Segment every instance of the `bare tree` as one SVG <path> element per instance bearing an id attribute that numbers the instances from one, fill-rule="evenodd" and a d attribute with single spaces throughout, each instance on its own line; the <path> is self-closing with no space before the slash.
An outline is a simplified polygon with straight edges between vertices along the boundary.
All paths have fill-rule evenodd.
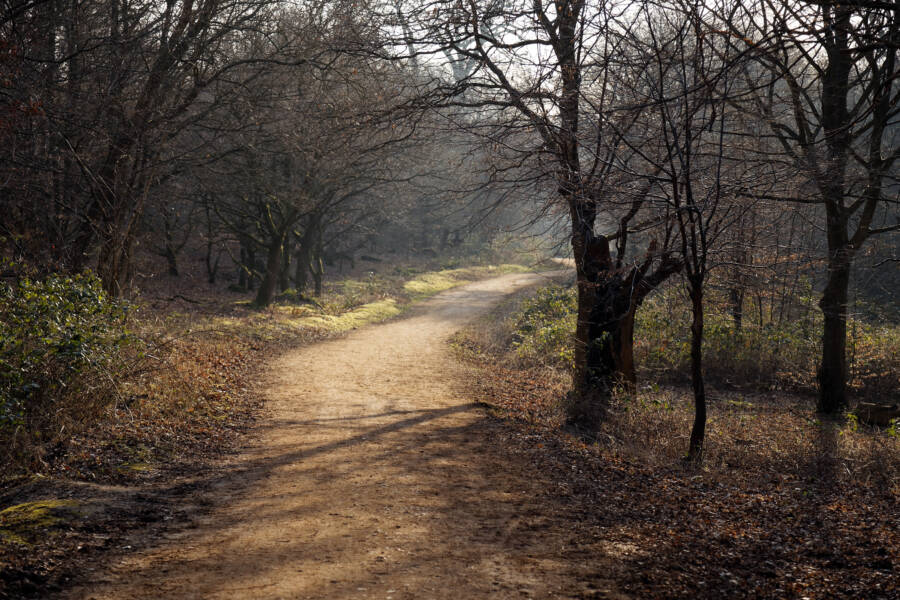
<path id="1" fill-rule="evenodd" d="M 277 0 L 205 0 L 198 2 L 150 2 L 146 0 L 92 0 L 74 3 L 57 0 L 28 5 L 14 13 L 2 26 L 22 46 L 24 68 L 15 91 L 19 96 L 39 98 L 39 114 L 17 131 L 17 143 L 7 150 L 5 180 L 26 214 L 32 210 L 56 248 L 52 262 L 76 270 L 83 268 L 97 249 L 97 268 L 108 292 L 122 293 L 131 275 L 131 253 L 151 191 L 170 166 L 164 163 L 168 143 L 202 113 L 196 104 L 210 85 L 249 61 L 232 53 L 249 31 L 256 35 L 271 29 Z M 252 57 L 252 64 L 263 64 L 275 49 L 269 46 Z"/>
<path id="2" fill-rule="evenodd" d="M 621 379 L 632 380 L 631 339 L 635 309 L 646 295 L 681 266 L 664 243 L 648 244 L 646 253 L 630 253 L 629 234 L 643 213 L 645 193 L 642 189 L 618 189 L 609 174 L 621 166 L 615 150 L 629 130 L 626 122 L 633 119 L 633 110 L 617 114 L 616 61 L 628 23 L 620 19 L 626 6 L 571 0 L 553 2 L 514 0 L 490 2 L 435 0 L 423 3 L 394 3 L 384 16 L 392 43 L 389 58 L 410 60 L 414 56 L 428 76 L 421 78 L 409 107 L 446 108 L 461 127 L 491 140 L 499 148 L 519 156 L 518 165 L 531 164 L 531 174 L 522 175 L 522 182 L 541 181 L 561 198 L 568 215 L 578 286 L 578 309 L 574 376 L 575 398 L 570 411 L 571 420 L 593 425 L 601 418 L 612 390 Z M 443 64 L 455 75 L 447 77 Z"/>
<path id="3" fill-rule="evenodd" d="M 820 412 L 838 414 L 848 405 L 846 348 L 848 291 L 853 261 L 870 237 L 900 230 L 896 192 L 896 167 L 900 152 L 896 137 L 900 104 L 897 57 L 900 46 L 900 20 L 897 3 L 835 2 L 766 1 L 744 4 L 741 12 L 731 11 L 724 20 L 735 37 L 750 46 L 760 68 L 745 71 L 754 91 L 751 107 L 767 124 L 785 156 L 805 178 L 799 190 L 783 190 L 772 197 L 783 201 L 817 205 L 823 211 L 827 254 L 827 274 L 820 304 L 824 317 L 821 364 L 818 371 Z"/>

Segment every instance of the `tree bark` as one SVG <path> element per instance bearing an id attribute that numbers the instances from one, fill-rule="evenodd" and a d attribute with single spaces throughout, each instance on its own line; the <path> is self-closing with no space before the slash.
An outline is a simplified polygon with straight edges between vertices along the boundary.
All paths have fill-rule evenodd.
<path id="1" fill-rule="evenodd" d="M 596 428 L 603 419 L 613 393 L 618 385 L 632 392 L 637 384 L 633 354 L 634 319 L 638 308 L 648 294 L 667 278 L 681 268 L 681 263 L 665 254 L 658 268 L 651 274 L 646 274 L 654 259 L 655 243 L 651 245 L 643 264 L 625 269 L 615 269 L 611 259 L 608 240 L 589 231 L 580 235 L 573 235 L 578 291 L 578 314 L 577 318 L 573 381 L 574 392 L 568 408 L 568 418 L 571 423 L 589 428 Z"/>
<path id="2" fill-rule="evenodd" d="M 109 223 L 101 236 L 101 245 L 98 260 L 98 272 L 104 291 L 112 297 L 117 298 L 122 296 L 129 287 L 131 274 L 131 262 L 134 240 L 134 235 L 131 222 L 121 228 L 114 223 Z"/>
<path id="3" fill-rule="evenodd" d="M 175 252 L 173 248 L 167 242 L 165 249 L 165 257 L 167 262 L 168 272 L 169 277 L 179 277 L 179 272 L 177 264 L 177 257 Z"/>
<path id="4" fill-rule="evenodd" d="M 694 463 L 702 463 L 707 415 L 707 407 L 703 375 L 702 356 L 702 346 L 704 330 L 703 284 L 691 282 L 692 319 L 691 334 L 691 365 L 692 387 L 695 404 L 695 416 L 690 438 L 687 460 Z"/>
<path id="5" fill-rule="evenodd" d="M 568 410 L 568 421 L 575 425 L 594 428 L 603 420 L 610 400 L 614 383 L 614 365 L 610 360 L 610 338 L 604 335 L 604 327 L 608 327 L 609 321 L 601 301 L 600 278 L 611 266 L 608 244 L 605 238 L 596 239 L 592 231 L 592 219 L 586 220 L 581 210 L 572 206 L 572 245 L 576 269 L 577 299 L 577 316 L 574 354 L 573 393 Z"/>
<path id="6" fill-rule="evenodd" d="M 314 286 L 314 295 L 317 297 L 321 296 L 323 292 L 323 287 L 324 265 L 323 261 L 321 240 L 319 239 L 314 247 L 311 270 Z"/>
<path id="7" fill-rule="evenodd" d="M 851 262 L 850 258 L 841 252 L 832 254 L 830 259 L 826 286 L 819 304 L 824 316 L 824 323 L 822 343 L 822 361 L 817 374 L 819 388 L 818 411 L 834 416 L 848 407 L 848 401 L 846 392 L 847 376 L 846 341 L 847 337 L 847 307 Z"/>
<path id="8" fill-rule="evenodd" d="M 281 265 L 279 273 L 279 289 L 283 292 L 287 290 L 290 286 L 290 274 L 293 250 L 291 246 L 290 239 L 286 238 L 281 258 Z"/>
<path id="9" fill-rule="evenodd" d="M 211 285 L 215 284 L 219 265 L 220 254 L 217 253 L 215 258 L 213 261 L 213 251 L 214 243 L 211 237 L 208 238 L 206 246 L 205 261 L 208 283 Z"/>
<path id="10" fill-rule="evenodd" d="M 848 158 L 851 142 L 850 115 L 847 107 L 851 88 L 849 78 L 854 60 L 848 50 L 852 13 L 851 7 L 838 5 L 826 13 L 833 32 L 825 46 L 828 61 L 822 75 L 821 102 L 821 122 L 826 135 L 827 158 L 819 178 L 819 183 L 826 209 L 826 231 L 829 251 L 827 281 L 820 304 L 824 317 L 822 359 L 817 375 L 819 386 L 818 411 L 835 416 L 847 406 L 846 387 L 847 368 L 846 359 L 846 313 L 852 250 L 847 231 L 849 217 L 844 207 Z"/>
<path id="11" fill-rule="evenodd" d="M 315 246 L 317 242 L 320 218 L 317 214 L 313 214 L 308 217 L 305 229 L 298 243 L 298 248 L 295 259 L 296 265 L 294 279 L 294 284 L 298 294 L 302 294 L 306 289 L 308 285 L 310 275 L 313 270 L 313 261 Z"/>
<path id="12" fill-rule="evenodd" d="M 298 294 L 302 294 L 306 289 L 308 284 L 310 261 L 311 259 L 308 244 L 301 241 L 295 259 L 295 264 L 294 285 Z"/>
<path id="13" fill-rule="evenodd" d="M 254 303 L 255 307 L 262 308 L 268 306 L 273 300 L 278 282 L 281 265 L 281 260 L 284 244 L 285 234 L 281 233 L 272 240 L 267 252 L 267 258 L 266 269 L 263 280 L 260 285 Z"/>
<path id="14" fill-rule="evenodd" d="M 244 235 L 239 235 L 240 247 L 239 286 L 246 291 L 253 291 L 256 286 L 257 274 L 256 244 L 250 236 Z"/>

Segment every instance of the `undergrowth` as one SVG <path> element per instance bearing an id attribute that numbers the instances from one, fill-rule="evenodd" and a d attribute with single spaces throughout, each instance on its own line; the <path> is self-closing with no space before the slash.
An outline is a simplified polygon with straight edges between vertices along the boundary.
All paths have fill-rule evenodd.
<path id="1" fill-rule="evenodd" d="M 0 341 L 0 447 L 4 448 L 0 480 L 36 473 L 95 480 L 118 481 L 156 477 L 164 464 L 170 467 L 222 451 L 252 420 L 258 401 L 252 391 L 252 377 L 261 361 L 272 353 L 394 317 L 413 302 L 457 285 L 492 276 L 527 270 L 517 265 L 454 267 L 431 272 L 423 268 L 399 267 L 386 273 L 326 282 L 323 296 L 312 301 L 287 292 L 266 310 L 256 310 L 247 302 L 218 298 L 190 303 L 177 310 L 138 298 L 131 304 L 113 302 L 104 295 L 96 278 L 90 275 L 19 281 L 4 288 L 0 315 L 5 326 Z"/>
<path id="2" fill-rule="evenodd" d="M 106 408 L 121 397 L 120 383 L 132 373 L 142 358 L 141 340 L 128 330 L 129 305 L 108 299 L 95 275 L 88 273 L 74 276 L 53 275 L 43 278 L 23 278 L 0 286 L 0 414 L 0 447 L 4 448 L 4 465 L 26 465 L 30 468 L 38 467 L 42 457 L 40 449 L 80 432 Z M 0 475 L 7 469 L 0 467 Z"/>
<path id="3" fill-rule="evenodd" d="M 713 304 L 707 308 L 704 344 L 704 368 L 707 381 L 724 386 L 760 390 L 780 390 L 814 392 L 816 388 L 815 372 L 820 353 L 821 312 L 813 309 L 797 319 L 768 320 L 762 322 L 750 315 L 746 316 L 742 327 L 737 329 L 725 306 Z M 675 286 L 646 300 L 637 313 L 635 328 L 635 354 L 640 376 L 645 380 L 682 384 L 690 381 L 690 312 Z M 562 368 L 571 367 L 576 308 L 575 290 L 555 285 L 540 289 L 525 301 L 509 322 L 511 345 L 518 360 Z M 849 387 L 858 398 L 877 401 L 890 399 L 900 386 L 900 325 L 878 325 L 851 317 L 848 326 L 848 359 L 850 367 Z"/>
<path id="4" fill-rule="evenodd" d="M 804 387 L 806 380 L 784 368 L 767 377 L 754 364 L 780 355 L 785 364 L 804 342 L 785 334 L 778 352 L 762 352 L 763 344 L 743 344 L 740 351 L 715 334 L 709 342 L 710 354 L 725 364 L 715 364 L 711 357 L 709 368 L 718 384 L 709 389 L 710 412 L 705 450 L 704 473 L 727 481 L 746 480 L 778 474 L 808 481 L 829 480 L 876 487 L 900 495 L 900 438 L 896 427 L 880 429 L 861 426 L 852 418 L 842 422 L 822 421 L 816 416 L 813 396 L 772 388 L 776 387 Z M 578 436 L 566 434 L 563 405 L 571 387 L 571 358 L 564 351 L 574 328 L 574 294 L 560 285 L 519 293 L 476 324 L 456 336 L 454 343 L 462 357 L 476 367 L 478 396 L 502 416 L 566 436 L 575 447 L 587 447 Z M 637 328 L 654 330 L 636 334 L 644 344 L 649 339 L 664 342 L 674 357 L 662 351 L 650 356 L 645 348 L 639 356 L 646 362 L 639 375 L 639 387 L 633 394 L 618 393 L 592 447 L 602 455 L 656 468 L 671 468 L 680 463 L 687 448 L 693 417 L 693 399 L 689 388 L 679 382 L 686 380 L 679 333 L 683 325 L 677 312 L 665 309 L 665 302 L 649 302 Z M 750 369 L 760 377 L 744 388 L 728 385 Z M 890 334 L 874 332 L 878 344 L 892 344 Z M 856 373 L 876 372 L 882 364 L 856 367 Z M 749 327 L 743 339 L 761 335 L 774 338 L 771 332 L 755 334 Z M 890 346 L 881 348 L 880 355 L 889 362 Z M 866 378 L 855 380 L 856 389 L 866 385 Z"/>

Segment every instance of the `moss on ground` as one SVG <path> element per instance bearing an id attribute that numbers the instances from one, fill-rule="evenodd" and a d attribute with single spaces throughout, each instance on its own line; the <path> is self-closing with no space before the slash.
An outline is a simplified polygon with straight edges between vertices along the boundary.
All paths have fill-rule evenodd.
<path id="1" fill-rule="evenodd" d="M 0 511 L 0 540 L 26 545 L 31 545 L 46 531 L 63 523 L 72 518 L 73 514 L 72 509 L 78 505 L 78 501 L 70 500 L 51 499 L 25 503 L 12 506 Z"/>
<path id="2" fill-rule="evenodd" d="M 319 330 L 338 333 L 348 331 L 366 325 L 381 322 L 399 315 L 408 303 L 421 300 L 451 288 L 486 278 L 504 274 L 529 272 L 528 268 L 519 265 L 506 264 L 497 266 L 481 266 L 443 270 L 421 274 L 403 284 L 403 293 L 396 298 L 390 298 L 367 303 L 336 314 L 322 314 L 309 306 L 275 308 L 280 314 L 291 317 L 290 322 L 295 326 L 315 328 Z M 371 281 L 362 282 L 348 280 L 340 283 L 344 295 L 351 295 L 376 284 Z"/>
<path id="3" fill-rule="evenodd" d="M 357 308 L 339 315 L 318 315 L 301 318 L 297 323 L 305 326 L 328 330 L 334 332 L 340 332 L 347 331 L 364 325 L 383 321 L 398 315 L 402 310 L 395 300 L 388 299 L 362 305 Z"/>
<path id="4" fill-rule="evenodd" d="M 405 283 L 403 290 L 417 298 L 427 297 L 448 289 L 486 277 L 504 274 L 529 272 L 529 269 L 520 265 L 505 264 L 497 266 L 485 266 L 448 269 L 423 274 Z"/>

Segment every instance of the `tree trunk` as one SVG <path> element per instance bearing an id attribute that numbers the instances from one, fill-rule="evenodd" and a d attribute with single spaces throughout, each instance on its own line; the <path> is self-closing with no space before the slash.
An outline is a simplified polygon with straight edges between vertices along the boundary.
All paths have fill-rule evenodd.
<path id="1" fill-rule="evenodd" d="M 301 242 L 295 258 L 295 266 L 294 285 L 298 294 L 302 294 L 306 289 L 308 282 L 309 270 L 311 257 L 308 244 Z"/>
<path id="2" fill-rule="evenodd" d="M 311 220 L 312 259 L 311 264 L 311 272 L 314 284 L 314 294 L 317 298 L 323 294 L 323 288 L 324 264 L 323 259 L 324 250 L 323 243 L 323 232 L 320 218 L 316 218 Z"/>
<path id="3" fill-rule="evenodd" d="M 313 269 L 313 263 L 314 247 L 317 241 L 319 224 L 319 218 L 316 214 L 312 214 L 308 218 L 305 229 L 298 243 L 298 248 L 295 259 L 296 265 L 294 279 L 294 284 L 298 294 L 302 294 L 308 286 L 310 273 Z"/>
<path id="4" fill-rule="evenodd" d="M 614 380 L 615 365 L 611 358 L 611 341 L 604 331 L 611 324 L 601 298 L 601 274 L 607 272 L 611 264 L 608 245 L 606 238 L 596 239 L 591 231 L 592 226 L 585 222 L 579 212 L 573 209 L 573 225 L 572 244 L 576 270 L 577 294 L 577 316 L 574 354 L 573 393 L 568 409 L 568 419 L 571 424 L 595 429 L 603 420 L 611 397 Z"/>
<path id="5" fill-rule="evenodd" d="M 286 240 L 283 249 L 281 259 L 281 265 L 278 278 L 280 291 L 286 291 L 290 286 L 290 273 L 293 250 L 292 245 L 289 240 Z"/>
<path id="6" fill-rule="evenodd" d="M 311 269 L 314 285 L 314 295 L 317 297 L 321 296 L 323 292 L 323 283 L 324 267 L 321 244 L 317 244 L 313 255 Z"/>
<path id="7" fill-rule="evenodd" d="M 735 331 L 740 331 L 742 327 L 744 293 L 743 289 L 736 286 L 732 286 L 729 291 L 729 299 L 732 317 Z"/>
<path id="8" fill-rule="evenodd" d="M 601 388 L 606 395 L 610 395 L 617 386 L 621 385 L 632 391 L 636 383 L 633 359 L 633 342 L 634 318 L 637 306 L 637 299 L 625 280 L 619 274 L 608 273 L 604 279 L 596 284 L 596 292 L 588 326 L 589 341 L 586 366 L 593 374 L 591 385 Z"/>
<path id="9" fill-rule="evenodd" d="M 205 257 L 205 265 L 208 278 L 208 282 L 211 286 L 216 283 L 217 273 L 221 254 L 217 253 L 214 261 L 212 257 L 214 244 L 211 236 L 207 241 Z"/>
<path id="10" fill-rule="evenodd" d="M 577 231 L 573 235 L 578 291 L 578 314 L 577 318 L 573 381 L 574 392 L 568 408 L 568 418 L 571 423 L 590 428 L 598 426 L 606 411 L 615 388 L 621 386 L 632 392 L 637 384 L 633 353 L 634 321 L 637 309 L 648 294 L 667 278 L 681 268 L 681 263 L 665 255 L 656 270 L 651 275 L 645 275 L 653 260 L 654 247 L 652 243 L 643 265 L 613 270 L 608 240 L 589 231 L 579 235 Z"/>
<path id="11" fill-rule="evenodd" d="M 250 259 L 248 255 L 248 251 L 246 245 L 243 240 L 241 240 L 238 270 L 239 271 L 238 278 L 238 286 L 243 290 L 249 290 L 250 288 L 248 268 L 247 267 Z"/>
<path id="12" fill-rule="evenodd" d="M 129 287 L 131 271 L 131 257 L 134 238 L 130 231 L 121 232 L 114 231 L 104 234 L 98 258 L 98 273 L 105 291 L 112 297 L 120 298 Z"/>
<path id="13" fill-rule="evenodd" d="M 168 275 L 172 277 L 178 277 L 179 273 L 177 263 L 177 257 L 176 244 L 174 240 L 173 227 L 167 206 L 163 206 L 164 249 L 164 255 L 166 259 L 168 267 Z"/>
<path id="14" fill-rule="evenodd" d="M 704 315 L 702 283 L 691 282 L 692 317 L 691 337 L 691 365 L 692 387 L 695 404 L 695 416 L 690 438 L 687 460 L 694 463 L 702 463 L 707 413 L 705 390 L 703 378 L 702 353 L 702 345 L 704 333 Z"/>
<path id="15" fill-rule="evenodd" d="M 168 275 L 172 277 L 178 277 L 179 273 L 177 265 L 177 258 L 176 254 L 172 245 L 167 242 L 165 249 L 165 257 L 167 262 L 168 268 Z"/>
<path id="16" fill-rule="evenodd" d="M 267 258 L 266 269 L 263 280 L 260 285 L 254 303 L 255 307 L 262 308 L 268 306 L 273 300 L 278 282 L 285 235 L 282 234 L 275 237 L 269 247 L 267 253 Z"/>
<path id="17" fill-rule="evenodd" d="M 209 204 L 207 201 L 204 205 L 207 229 L 206 234 L 206 244 L 205 263 L 208 279 L 208 283 L 212 285 L 215 284 L 221 255 L 221 250 L 216 255 L 215 260 L 212 259 L 215 242 L 215 233 Z"/>
<path id="18" fill-rule="evenodd" d="M 822 359 L 818 372 L 819 394 L 818 411 L 830 415 L 838 415 L 849 405 L 846 393 L 847 375 L 846 345 L 847 325 L 847 306 L 851 261 L 844 251 L 832 253 L 829 263 L 827 283 L 819 304 L 824 316 Z"/>
<path id="19" fill-rule="evenodd" d="M 822 166 L 819 183 L 826 210 L 826 230 L 828 242 L 828 270 L 826 286 L 819 304 L 824 316 L 822 359 L 817 375 L 819 386 L 818 411 L 834 417 L 847 407 L 846 384 L 847 375 L 846 340 L 847 300 L 853 248 L 847 233 L 849 214 L 845 209 L 846 174 L 851 144 L 851 117 L 848 107 L 851 87 L 849 76 L 853 68 L 854 58 L 848 50 L 851 22 L 854 12 L 851 7 L 837 4 L 830 15 L 833 20 L 832 35 L 825 44 L 827 63 L 822 75 L 821 98 L 821 121 L 825 136 L 828 160 Z"/>

